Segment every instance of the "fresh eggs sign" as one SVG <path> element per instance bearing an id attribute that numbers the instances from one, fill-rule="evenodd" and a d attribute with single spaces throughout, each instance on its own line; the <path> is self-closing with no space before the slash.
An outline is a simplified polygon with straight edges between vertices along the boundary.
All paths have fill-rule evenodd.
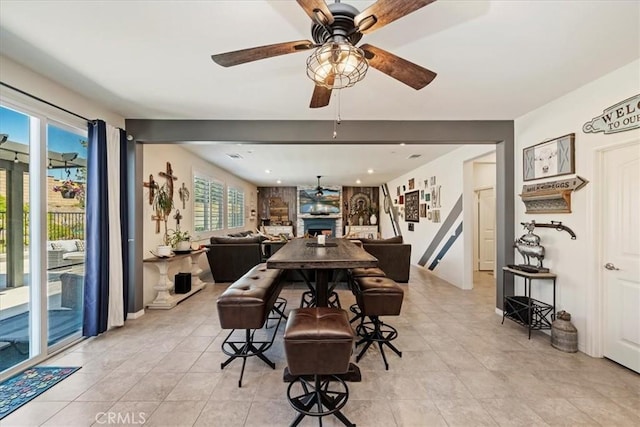
<path id="1" fill-rule="evenodd" d="M 627 99 L 604 110 L 602 115 L 594 118 L 583 125 L 583 132 L 588 133 L 592 133 L 603 132 L 607 134 L 615 133 L 640 128 L 640 94 Z"/>

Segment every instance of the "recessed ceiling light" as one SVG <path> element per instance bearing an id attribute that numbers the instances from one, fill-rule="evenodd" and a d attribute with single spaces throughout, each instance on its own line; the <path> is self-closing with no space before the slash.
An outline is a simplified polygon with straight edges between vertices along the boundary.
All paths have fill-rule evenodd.
<path id="1" fill-rule="evenodd" d="M 279 179 L 275 182 L 277 182 L 277 184 L 281 184 L 283 182 Z"/>
<path id="2" fill-rule="evenodd" d="M 356 182 L 356 184 L 361 184 L 361 180 L 359 179 L 357 179 Z"/>
<path id="3" fill-rule="evenodd" d="M 266 168 L 265 173 L 270 174 L 271 172 L 271 170 L 267 169 Z"/>
<path id="4" fill-rule="evenodd" d="M 368 169 L 367 172 L 369 174 L 373 174 L 374 172 L 374 170 L 372 169 Z"/>
<path id="5" fill-rule="evenodd" d="M 401 146 L 405 146 L 407 144 L 403 143 L 398 144 Z"/>

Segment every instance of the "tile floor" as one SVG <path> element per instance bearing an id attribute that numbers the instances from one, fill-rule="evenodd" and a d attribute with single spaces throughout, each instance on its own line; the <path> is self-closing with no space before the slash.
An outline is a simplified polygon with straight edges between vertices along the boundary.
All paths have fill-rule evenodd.
<path id="1" fill-rule="evenodd" d="M 386 372 L 379 354 L 373 346 L 359 364 L 364 381 L 349 384 L 350 398 L 343 411 L 357 426 L 370 427 L 380 426 L 567 425 L 640 426 L 640 376 L 607 360 L 591 358 L 581 353 L 567 354 L 551 348 L 548 335 L 536 331 L 528 341 L 525 329 L 508 320 L 503 325 L 494 310 L 494 289 L 491 276 L 486 273 L 478 274 L 474 291 L 462 291 L 414 267 L 411 280 L 407 286 L 401 316 L 387 319 L 401 333 L 395 344 L 403 351 L 402 359 L 388 351 L 390 370 Z M 81 370 L 0 422 L 0 426 L 83 426 L 122 425 L 181 426 L 287 426 L 296 417 L 285 397 L 287 385 L 281 379 L 285 364 L 281 330 L 268 355 L 278 366 L 274 371 L 258 360 L 249 359 L 242 388 L 236 387 L 242 361 L 236 361 L 221 371 L 219 363 L 227 358 L 219 350 L 226 333 L 219 328 L 215 300 L 227 285 L 211 285 L 170 311 L 149 311 L 140 319 L 128 321 L 126 326 L 80 344 L 46 363 L 61 366 L 82 366 Z M 287 311 L 298 304 L 302 287 L 298 284 L 285 287 L 281 295 L 289 300 Z M 344 307 L 353 303 L 353 296 L 346 290 L 339 292 Z M 333 418 L 324 418 L 324 426 L 341 425 Z M 302 426 L 318 425 L 317 421 L 306 418 Z"/>

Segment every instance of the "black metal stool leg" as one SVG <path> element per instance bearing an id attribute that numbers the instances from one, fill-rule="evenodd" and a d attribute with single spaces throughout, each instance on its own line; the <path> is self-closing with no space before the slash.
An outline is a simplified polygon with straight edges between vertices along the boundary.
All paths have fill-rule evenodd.
<path id="1" fill-rule="evenodd" d="M 306 416 L 318 417 L 320 426 L 322 426 L 322 418 L 330 415 L 334 415 L 345 425 L 349 427 L 356 427 L 340 411 L 345 405 L 348 399 L 349 392 L 345 382 L 332 375 L 324 377 L 319 375 L 314 375 L 312 383 L 301 377 L 290 384 L 287 393 L 288 399 L 291 405 L 299 414 L 292 423 L 291 426 L 297 426 L 302 420 Z M 304 394 L 297 396 L 291 396 L 292 387 L 296 382 L 300 382 L 304 390 Z M 345 391 L 330 390 L 329 387 L 332 382 L 342 386 Z"/>
<path id="2" fill-rule="evenodd" d="M 364 355 L 369 347 L 372 345 L 374 341 L 370 340 L 363 339 L 356 344 L 356 347 L 364 342 L 366 342 L 366 344 L 356 358 L 356 363 L 358 363 Z"/>
<path id="3" fill-rule="evenodd" d="M 379 341 L 378 340 L 378 345 L 382 356 L 385 367 L 385 371 L 389 369 L 389 365 L 387 361 L 386 356 L 384 352 L 383 346 L 383 342 Z"/>
<path id="4" fill-rule="evenodd" d="M 355 362 L 358 362 L 363 357 L 366 351 L 373 343 L 377 343 L 381 353 L 386 370 L 388 370 L 389 366 L 383 346 L 387 346 L 393 350 L 399 357 L 402 357 L 402 352 L 389 342 L 393 340 L 397 337 L 397 330 L 391 326 L 382 322 L 377 316 L 369 316 L 371 322 L 364 322 L 356 328 L 356 332 L 363 338 L 355 344 L 357 348 L 360 344 L 367 343 L 358 355 Z M 386 331 L 382 330 L 382 327 L 386 327 Z"/>
<path id="5" fill-rule="evenodd" d="M 222 370 L 238 357 L 243 359 L 238 387 L 242 387 L 242 382 L 246 364 L 246 358 L 256 356 L 274 370 L 276 365 L 264 354 L 273 344 L 277 330 L 283 317 L 279 314 L 276 318 L 277 322 L 269 340 L 254 341 L 255 330 L 249 329 L 245 329 L 245 336 L 244 341 L 240 340 L 233 340 L 232 336 L 236 330 L 231 330 L 223 342 L 221 350 L 230 358 L 220 364 Z M 286 300 L 282 299 L 282 301 L 277 303 L 279 310 L 283 312 L 286 305 Z"/>

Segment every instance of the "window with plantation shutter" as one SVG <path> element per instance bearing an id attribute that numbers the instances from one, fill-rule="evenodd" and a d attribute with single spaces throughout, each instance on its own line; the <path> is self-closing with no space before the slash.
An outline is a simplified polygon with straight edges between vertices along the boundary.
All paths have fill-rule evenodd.
<path id="1" fill-rule="evenodd" d="M 224 209 L 223 211 L 224 204 L 223 197 L 224 185 L 220 182 L 204 176 L 194 175 L 194 231 L 199 232 L 220 230 L 224 228 L 223 220 Z"/>
<path id="2" fill-rule="evenodd" d="M 244 227 L 244 194 L 243 190 L 233 188 L 229 187 L 227 191 L 227 224 L 228 228 L 235 228 Z"/>

